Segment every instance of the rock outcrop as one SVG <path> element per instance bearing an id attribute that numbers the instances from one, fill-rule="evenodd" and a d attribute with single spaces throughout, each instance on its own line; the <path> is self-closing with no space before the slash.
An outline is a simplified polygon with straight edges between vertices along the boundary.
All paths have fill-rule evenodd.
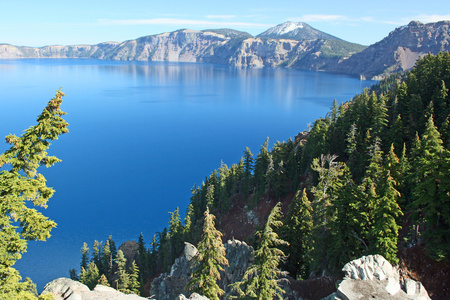
<path id="1" fill-rule="evenodd" d="M 190 294 L 185 289 L 192 271 L 191 266 L 191 260 L 197 254 L 197 249 L 191 244 L 185 242 L 185 248 L 183 254 L 178 258 L 172 266 L 170 273 L 163 273 L 152 282 L 150 293 L 155 299 L 162 300 L 172 300 L 181 294 Z M 233 240 L 225 243 L 226 255 L 229 265 L 224 267 L 224 272 L 221 272 L 221 279 L 218 284 L 226 293 L 230 292 L 228 284 L 241 280 L 243 275 L 248 267 L 253 263 L 253 248 L 245 243 L 237 240 Z"/>
<path id="2" fill-rule="evenodd" d="M 417 59 L 422 56 L 429 53 L 436 54 L 442 51 L 450 51 L 450 21 L 443 21 L 424 24 L 417 21 L 412 21 L 408 25 L 399 27 L 393 31 L 384 39 L 370 46 L 364 50 L 354 55 L 347 60 L 343 61 L 338 64 L 330 66 L 327 71 L 344 73 L 369 78 L 379 79 L 385 76 L 385 74 L 408 70 L 414 66 Z"/>
<path id="3" fill-rule="evenodd" d="M 379 255 L 369 255 L 353 261 L 346 264 L 342 270 L 345 274 L 344 279 L 338 284 L 337 292 L 323 299 L 332 300 L 337 299 L 341 300 L 386 299 L 398 300 L 405 299 L 421 299 L 425 300 L 430 299 L 427 292 L 421 283 L 410 279 L 400 280 L 398 270 L 394 267 L 383 257 Z"/>
<path id="4" fill-rule="evenodd" d="M 54 300 L 106 300 L 104 299 L 113 300 L 136 300 L 147 299 L 133 294 L 124 294 L 112 288 L 101 285 L 97 285 L 92 291 L 85 285 L 77 281 L 72 280 L 67 278 L 58 278 L 47 284 L 44 288 L 42 295 L 48 294 L 52 294 L 54 296 Z"/>

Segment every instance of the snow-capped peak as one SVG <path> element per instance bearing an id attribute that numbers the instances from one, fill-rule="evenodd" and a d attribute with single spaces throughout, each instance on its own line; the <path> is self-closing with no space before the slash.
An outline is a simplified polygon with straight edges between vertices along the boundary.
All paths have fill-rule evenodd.
<path id="1" fill-rule="evenodd" d="M 274 34 L 281 35 L 288 33 L 298 28 L 302 28 L 304 27 L 304 23 L 302 22 L 297 22 L 299 23 L 293 22 L 286 22 L 284 23 L 279 25 L 272 28 L 270 34 Z"/>

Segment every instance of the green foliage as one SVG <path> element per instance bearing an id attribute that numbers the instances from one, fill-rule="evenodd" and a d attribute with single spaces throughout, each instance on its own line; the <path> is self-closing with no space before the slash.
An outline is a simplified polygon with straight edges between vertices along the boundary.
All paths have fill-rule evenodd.
<path id="1" fill-rule="evenodd" d="M 118 291 L 122 292 L 127 294 L 131 292 L 129 288 L 130 288 L 130 275 L 127 273 L 126 268 L 126 261 L 127 261 L 122 251 L 118 250 L 116 259 L 117 265 L 117 272 L 116 270 L 117 279 L 115 282 L 115 286 Z"/>
<path id="2" fill-rule="evenodd" d="M 0 168 L 7 166 L 6 170 L 0 170 L 0 297 L 30 299 L 34 297 L 33 293 L 29 292 L 29 284 L 25 282 L 20 282 L 21 278 L 18 272 L 12 267 L 27 249 L 27 242 L 35 240 L 45 241 L 50 236 L 50 232 L 56 225 L 55 221 L 50 220 L 35 208 L 30 207 L 46 208 L 48 200 L 52 197 L 54 190 L 46 186 L 46 178 L 36 170 L 43 165 L 49 167 L 60 161 L 56 156 L 48 156 L 47 150 L 53 140 L 57 139 L 60 135 L 68 132 L 68 123 L 61 117 L 66 114 L 60 108 L 64 94 L 58 89 L 54 98 L 50 100 L 42 113 L 37 119 L 37 125 L 28 128 L 21 137 L 10 135 L 6 137 L 6 142 L 11 145 L 10 149 L 0 155 Z"/>
<path id="3" fill-rule="evenodd" d="M 194 259 L 194 265 L 196 268 L 187 286 L 188 288 L 205 296 L 213 300 L 218 300 L 220 296 L 224 294 L 224 292 L 217 284 L 217 282 L 220 278 L 220 271 L 223 271 L 223 265 L 228 265 L 228 262 L 225 256 L 225 248 L 222 241 L 222 234 L 217 230 L 215 228 L 214 222 L 215 216 L 210 213 L 208 208 L 204 214 L 204 221 L 203 232 L 201 240 L 197 246 L 198 253 Z"/>
<path id="4" fill-rule="evenodd" d="M 422 211 L 422 218 L 425 222 L 426 228 L 424 236 L 428 245 L 428 249 L 431 255 L 438 260 L 445 259 L 450 257 L 450 183 L 449 175 L 450 165 L 450 151 L 444 149 L 440 134 L 434 124 L 432 115 L 428 121 L 418 149 L 415 150 L 421 154 L 415 157 L 415 165 L 418 166 L 417 174 L 418 182 L 414 190 L 415 200 L 413 204 L 416 209 Z"/>
<path id="5" fill-rule="evenodd" d="M 302 191 L 298 190 L 295 195 L 293 202 L 291 204 L 287 215 L 283 222 L 283 226 L 280 230 L 280 237 L 288 243 L 282 249 L 286 253 L 290 253 L 284 264 L 285 269 L 289 272 L 290 276 L 294 278 L 301 278 L 306 279 L 309 275 L 309 259 L 308 255 L 310 252 L 310 241 L 313 224 L 312 219 L 312 207 L 307 195 L 305 187 Z"/>
<path id="6" fill-rule="evenodd" d="M 86 285 L 92 290 L 97 284 L 100 278 L 100 276 L 99 271 L 97 266 L 94 262 L 90 262 L 87 269 L 86 270 L 83 266 L 81 269 L 80 278 L 80 282 Z"/>
<path id="7" fill-rule="evenodd" d="M 133 261 L 130 268 L 129 278 L 129 288 L 130 292 L 135 294 L 138 295 L 139 295 L 141 287 L 140 285 L 139 276 L 139 269 L 135 262 L 136 261 Z"/>
<path id="8" fill-rule="evenodd" d="M 289 244 L 280 238 L 274 229 L 279 228 L 284 224 L 280 220 L 282 216 L 281 209 L 281 204 L 279 201 L 275 206 L 270 213 L 267 221 L 263 230 L 256 233 L 258 240 L 258 249 L 254 251 L 255 263 L 246 270 L 242 280 L 231 285 L 233 289 L 238 293 L 240 298 L 245 299 L 272 299 L 276 298 L 283 299 L 282 295 L 285 291 L 278 285 L 281 272 L 278 266 L 286 255 L 278 247 Z"/>

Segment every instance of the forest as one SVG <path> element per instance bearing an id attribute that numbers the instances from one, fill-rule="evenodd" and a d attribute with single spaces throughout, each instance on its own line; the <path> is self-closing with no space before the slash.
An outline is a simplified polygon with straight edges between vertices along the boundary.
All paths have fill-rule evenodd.
<path id="1" fill-rule="evenodd" d="M 240 161 L 230 166 L 223 163 L 200 184 L 193 187 L 189 205 L 183 221 L 178 208 L 171 212 L 168 226 L 156 234 L 146 243 L 142 234 L 138 239 L 138 260 L 128 263 L 110 235 L 104 243 L 95 240 L 91 252 L 86 242 L 81 249 L 82 256 L 79 275 L 75 269 L 70 271 L 71 278 L 79 280 L 92 288 L 98 283 L 112 286 L 126 293 L 146 294 L 144 287 L 152 278 L 170 270 L 171 265 L 184 249 L 184 241 L 200 246 L 198 262 L 200 270 L 207 258 L 216 257 L 211 264 L 218 271 L 224 263 L 222 249 L 217 243 L 223 244 L 220 228 L 214 228 L 214 215 L 219 218 L 239 203 L 244 203 L 249 212 L 262 201 L 270 200 L 274 207 L 265 226 L 257 231 L 254 238 L 248 241 L 255 249 L 255 264 L 245 282 L 236 283 L 236 296 L 242 299 L 268 299 L 260 295 L 280 296 L 282 292 L 275 283 L 280 270 L 288 271 L 290 276 L 298 280 L 338 273 L 345 263 L 364 255 L 380 254 L 393 264 L 399 263 L 398 247 L 425 246 L 428 257 L 435 261 L 448 261 L 450 257 L 450 99 L 447 86 L 450 82 L 450 54 L 446 52 L 435 55 L 426 55 L 417 61 L 416 66 L 408 73 L 392 75 L 345 103 L 334 102 L 327 115 L 314 121 L 308 130 L 284 142 L 277 142 L 270 148 L 268 138 L 256 154 L 246 147 Z M 193 272 L 192 288 L 206 295 L 205 285 L 210 287 L 209 299 L 219 299 L 222 293 Z M 270 269 L 267 283 L 253 283 L 251 274 L 266 273 Z M 1 171 L 2 198 L 7 195 L 3 187 L 11 171 Z M 23 249 L 5 248 L 2 240 L 1 252 L 12 256 Z M 208 242 L 216 241 L 213 251 L 202 253 L 201 249 L 209 249 Z M 8 162 L 9 156 L 4 154 L 0 158 L 0 166 Z M 257 269 L 275 257 L 276 264 Z M 286 206 L 287 213 L 282 216 L 280 206 Z M 2 286 L 7 277 L 1 269 Z M 8 263 L 2 254 L 2 269 Z M 17 169 L 29 167 L 12 165 Z M 400 238 L 400 230 L 407 233 Z M 6 227 L 2 223 L 2 234 Z"/>

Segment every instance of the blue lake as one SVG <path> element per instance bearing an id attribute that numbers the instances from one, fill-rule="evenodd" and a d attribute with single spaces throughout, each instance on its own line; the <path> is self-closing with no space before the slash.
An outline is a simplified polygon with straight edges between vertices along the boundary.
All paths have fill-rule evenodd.
<path id="1" fill-rule="evenodd" d="M 136 240 L 142 231 L 147 242 L 167 225 L 170 212 L 179 207 L 183 214 L 189 202 L 190 190 L 195 183 L 200 184 L 222 161 L 229 165 L 238 162 L 246 146 L 256 155 L 267 136 L 272 144 L 295 136 L 317 118 L 325 116 L 335 98 L 341 103 L 348 100 L 374 82 L 359 80 L 348 76 L 284 69 L 241 69 L 217 65 L 182 63 L 165 63 L 121 62 L 90 60 L 0 60 L 0 139 L 11 133 L 18 135 L 34 124 L 37 117 L 59 87 L 67 95 L 61 108 L 66 111 L 70 132 L 54 142 L 48 153 L 64 160 L 50 169 L 40 169 L 56 192 L 44 214 L 59 223 L 48 242 L 29 242 L 28 251 L 16 265 L 23 277 L 31 277 L 41 291 L 45 283 L 59 277 L 68 277 L 68 269 L 79 268 L 81 245 L 86 241 L 91 248 L 94 240 L 105 241 L 111 233 L 117 245 L 127 240 Z M 6 143 L 0 142 L 0 153 L 7 149 Z"/>

